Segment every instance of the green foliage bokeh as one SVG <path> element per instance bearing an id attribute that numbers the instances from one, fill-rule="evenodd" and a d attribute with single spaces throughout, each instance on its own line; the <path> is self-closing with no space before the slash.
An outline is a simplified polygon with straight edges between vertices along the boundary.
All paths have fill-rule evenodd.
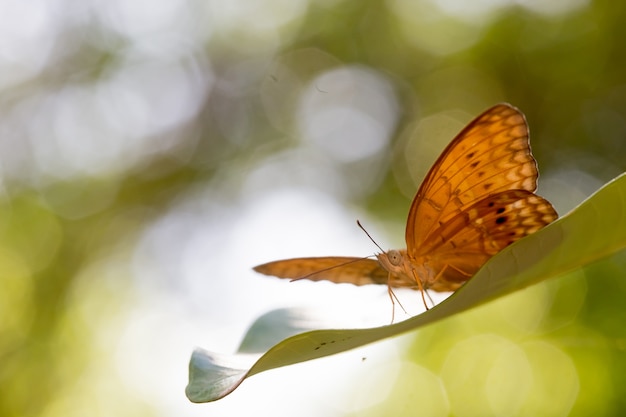
<path id="1" fill-rule="evenodd" d="M 462 122 L 497 102 L 508 101 L 523 110 L 530 122 L 532 146 L 543 178 L 553 180 L 541 191 L 563 214 L 597 187 L 626 170 L 626 26 L 626 4 L 604 0 L 562 2 L 563 10 L 547 11 L 504 1 L 485 13 L 453 8 L 454 2 L 386 0 L 300 2 L 288 9 L 282 2 L 262 1 L 258 11 L 240 1 L 239 17 L 227 24 L 213 16 L 223 5 L 219 0 L 206 5 L 184 0 L 167 3 L 168 24 L 140 27 L 103 8 L 74 10 L 70 1 L 46 8 L 48 23 L 54 30 L 53 41 L 34 71 L 28 73 L 8 58 L 1 60 L 0 106 L 2 187 L 0 220 L 0 415 L 5 416 L 107 415 L 161 415 L 159 403 L 126 391 L 113 374 L 107 383 L 85 383 L 97 379 L 96 364 L 110 360 L 107 343 L 111 326 L 134 306 L 132 252 L 146 228 L 202 186 L 208 189 L 206 199 L 219 204 L 240 193 L 243 181 L 256 163 L 301 145 L 293 106 L 299 92 L 327 70 L 350 66 L 366 68 L 392 84 L 400 114 L 391 143 L 366 190 L 339 195 L 343 203 L 366 208 L 374 216 L 400 230 L 418 177 L 411 168 L 431 165 L 432 156 L 405 155 L 408 139 L 417 123 L 431 116 L 451 112 Z M 605 354 L 592 332 L 622 334 L 624 311 L 615 309 L 623 295 L 623 257 L 597 265 L 593 282 L 563 289 L 557 283 L 539 291 L 572 293 L 549 306 L 531 334 L 540 340 L 543 327 L 568 314 L 566 300 L 580 295 L 580 310 L 571 316 L 573 334 L 556 335 L 570 342 L 567 353 L 589 359 L 588 366 L 578 372 L 598 372 L 598 386 L 579 387 L 578 415 L 584 415 L 588 405 L 604 404 L 608 413 L 624 413 L 623 360 L 614 353 Z M 140 68 L 156 76 L 171 67 L 185 75 L 198 107 L 169 124 L 150 112 L 142 113 L 120 88 L 112 95 L 120 110 L 105 115 L 63 97 L 96 94 L 106 80 L 122 79 Z M 138 144 L 100 169 L 70 159 L 45 165 L 46 154 L 71 147 L 106 156 L 114 134 L 121 145 L 136 139 Z M 425 332 L 412 345 L 406 359 L 416 363 L 433 354 L 432 364 L 441 360 L 426 341 L 437 338 L 439 352 L 447 339 Z M 339 163 L 335 174 L 353 185 L 371 160 Z M 430 332 L 461 332 L 484 321 L 479 310 L 473 320 Z M 131 132 L 129 126 L 141 116 L 153 127 Z M 393 413 L 391 399 L 370 413 Z M 180 35 L 188 49 L 167 48 Z M 92 128 L 71 131 L 73 118 Z M 108 119 L 110 131 L 97 130 L 102 124 L 89 121 Z M 59 119 L 48 126 L 46 116 L 57 110 Z M 154 97 L 165 94 L 155 82 Z M 595 354 L 584 344 L 599 345 Z"/>

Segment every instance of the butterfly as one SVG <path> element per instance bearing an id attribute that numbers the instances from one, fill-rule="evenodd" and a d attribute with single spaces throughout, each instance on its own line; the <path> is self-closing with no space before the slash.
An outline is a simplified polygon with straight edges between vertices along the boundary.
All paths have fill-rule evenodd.
<path id="1" fill-rule="evenodd" d="M 392 297 L 392 288 L 403 287 L 421 290 L 423 304 L 429 309 L 423 294 L 428 289 L 440 292 L 455 291 L 475 274 L 487 260 L 510 244 L 541 229 L 558 217 L 550 202 L 535 194 L 538 176 L 537 164 L 531 152 L 528 127 L 524 114 L 513 106 L 503 103 L 490 108 L 471 121 L 448 145 L 427 174 L 411 204 L 406 225 L 406 249 L 383 251 L 376 255 L 376 259 L 348 257 L 327 257 L 299 258 L 275 261 L 253 267 L 257 272 L 282 278 L 320 280 L 359 285 L 372 284 L 386 284 Z"/>

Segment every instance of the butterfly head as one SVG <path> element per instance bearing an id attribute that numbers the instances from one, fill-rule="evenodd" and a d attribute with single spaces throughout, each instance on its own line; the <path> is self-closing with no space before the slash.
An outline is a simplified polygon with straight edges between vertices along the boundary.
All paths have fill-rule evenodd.
<path id="1" fill-rule="evenodd" d="M 403 255 L 400 250 L 398 250 L 392 249 L 387 252 L 380 255 L 379 259 L 380 261 L 380 257 L 384 256 L 389 264 L 393 266 L 398 266 L 402 265 L 403 261 Z"/>
<path id="2" fill-rule="evenodd" d="M 406 250 L 389 250 L 389 251 L 378 254 L 376 256 L 382 267 L 389 272 L 389 284 L 392 286 L 406 286 L 407 283 L 412 283 L 413 281 L 407 272 L 409 271 L 408 266 L 406 263 Z"/>

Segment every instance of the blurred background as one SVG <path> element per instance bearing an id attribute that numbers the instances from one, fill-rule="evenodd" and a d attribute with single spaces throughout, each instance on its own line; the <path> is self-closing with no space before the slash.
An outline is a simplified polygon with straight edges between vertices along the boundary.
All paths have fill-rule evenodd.
<path id="1" fill-rule="evenodd" d="M 357 217 L 383 248 L 403 247 L 404 226 L 409 204 L 423 176 L 444 147 L 471 118 L 500 101 L 512 102 L 528 116 L 533 149 L 541 171 L 539 193 L 552 201 L 561 216 L 626 168 L 626 4 L 604 0 L 417 0 L 162 0 L 142 1 L 0 0 L 0 416 L 131 416 L 232 415 L 251 411 L 258 415 L 414 415 L 615 415 L 626 410 L 623 388 L 626 365 L 623 297 L 626 256 L 617 256 L 589 270 L 543 284 L 421 331 L 348 353 L 254 376 L 223 401 L 194 405 L 184 397 L 189 356 L 195 345 L 226 354 L 234 351 L 252 320 L 271 309 L 303 305 L 387 324 L 391 308 L 385 288 L 284 281 L 256 275 L 250 268 L 259 263 L 291 256 L 343 255 L 366 256 L 377 250 L 355 224 Z M 419 312 L 421 301 L 416 293 L 399 294 L 409 313 Z"/>

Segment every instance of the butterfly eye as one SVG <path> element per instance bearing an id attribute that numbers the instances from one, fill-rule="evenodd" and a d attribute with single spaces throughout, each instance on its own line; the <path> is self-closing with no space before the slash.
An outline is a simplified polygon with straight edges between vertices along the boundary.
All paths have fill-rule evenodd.
<path id="1" fill-rule="evenodd" d="M 402 257 L 399 251 L 397 250 L 391 250 L 387 252 L 387 256 L 389 260 L 392 265 L 397 266 L 401 264 Z"/>

